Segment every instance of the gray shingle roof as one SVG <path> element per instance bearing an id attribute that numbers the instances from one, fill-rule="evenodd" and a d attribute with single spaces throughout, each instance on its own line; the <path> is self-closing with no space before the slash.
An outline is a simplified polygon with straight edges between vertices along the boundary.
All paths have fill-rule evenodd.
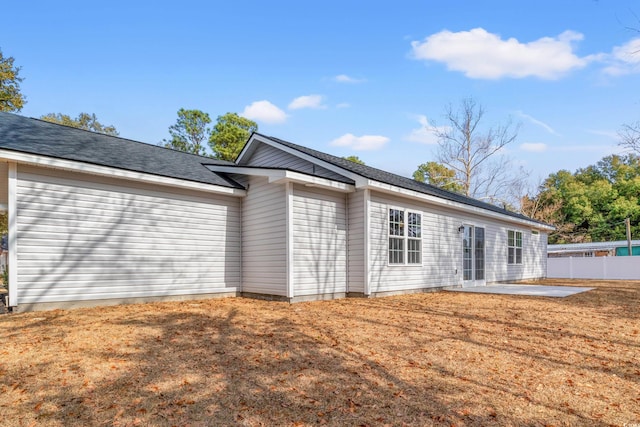
<path id="1" fill-rule="evenodd" d="M 234 165 L 234 163 L 212 159 L 118 137 L 109 136 L 8 113 L 0 112 L 0 149 L 2 149 L 63 159 L 168 177 L 232 188 L 243 188 L 239 184 L 223 176 L 210 171 L 202 164 Z"/>
<path id="2" fill-rule="evenodd" d="M 368 166 L 359 164 L 351 161 L 276 138 L 257 133 L 261 137 L 266 138 L 274 142 L 311 156 L 361 176 L 365 178 L 440 198 L 470 206 L 487 210 L 523 220 L 531 221 L 539 224 L 546 225 L 545 223 L 535 220 L 524 215 L 501 208 L 497 206 L 442 189 L 429 184 L 424 183 L 408 178 Z"/>

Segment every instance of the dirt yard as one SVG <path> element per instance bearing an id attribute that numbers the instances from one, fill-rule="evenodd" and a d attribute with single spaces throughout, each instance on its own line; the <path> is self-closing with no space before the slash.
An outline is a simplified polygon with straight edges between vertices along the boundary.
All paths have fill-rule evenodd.
<path id="1" fill-rule="evenodd" d="M 640 282 L 554 281 L 546 283 L 597 287 L 592 291 L 562 299 L 444 292 L 372 299 L 353 299 L 293 304 L 242 299 L 226 299 L 0 315 L 0 415 L 4 426 L 154 426 L 274 426 L 332 425 L 337 426 L 431 425 L 462 426 L 511 425 L 628 425 L 640 423 Z"/>

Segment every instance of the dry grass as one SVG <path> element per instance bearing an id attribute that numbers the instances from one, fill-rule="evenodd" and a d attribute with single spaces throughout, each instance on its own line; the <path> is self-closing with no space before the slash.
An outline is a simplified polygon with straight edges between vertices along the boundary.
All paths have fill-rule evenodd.
<path id="1" fill-rule="evenodd" d="M 372 299 L 355 299 L 293 304 L 236 299 L 150 304 L 5 315 L 0 317 L 0 403 L 3 426 L 130 425 L 381 425 L 620 425 L 640 422 L 640 282 L 587 282 L 597 290 L 562 299 L 453 293 L 436 293 Z M 585 282 L 553 282 L 584 286 Z"/>

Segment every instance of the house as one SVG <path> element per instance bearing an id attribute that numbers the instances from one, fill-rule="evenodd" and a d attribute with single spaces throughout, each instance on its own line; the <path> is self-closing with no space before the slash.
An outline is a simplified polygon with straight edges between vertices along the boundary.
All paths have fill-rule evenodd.
<path id="1" fill-rule="evenodd" d="M 548 245 L 548 258 L 554 258 L 581 257 L 627 256 L 629 255 L 628 243 L 625 239 L 624 241 L 594 242 L 567 244 L 560 244 Z M 640 254 L 640 240 L 632 240 L 632 255 L 636 256 Z"/>
<path id="2" fill-rule="evenodd" d="M 188 299 L 218 296 L 256 296 L 292 301 L 359 296 L 369 297 L 442 288 L 446 286 L 464 286 L 545 277 L 547 234 L 553 228 L 524 216 L 458 194 L 265 135 L 253 133 L 235 163 L 215 160 L 120 138 L 93 133 L 7 113 L 0 113 L 0 203 L 8 212 L 9 305 L 22 310 L 166 299 Z"/>

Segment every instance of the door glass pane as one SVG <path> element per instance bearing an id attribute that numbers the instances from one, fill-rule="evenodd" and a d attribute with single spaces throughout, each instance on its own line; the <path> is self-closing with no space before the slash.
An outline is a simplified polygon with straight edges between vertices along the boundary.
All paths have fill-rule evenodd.
<path id="1" fill-rule="evenodd" d="M 464 226 L 463 243 L 463 280 L 473 280 L 472 259 L 472 227 L 468 226 Z"/>
<path id="2" fill-rule="evenodd" d="M 484 247 L 485 245 L 484 228 L 476 227 L 475 230 L 475 280 L 484 280 L 485 272 Z"/>

